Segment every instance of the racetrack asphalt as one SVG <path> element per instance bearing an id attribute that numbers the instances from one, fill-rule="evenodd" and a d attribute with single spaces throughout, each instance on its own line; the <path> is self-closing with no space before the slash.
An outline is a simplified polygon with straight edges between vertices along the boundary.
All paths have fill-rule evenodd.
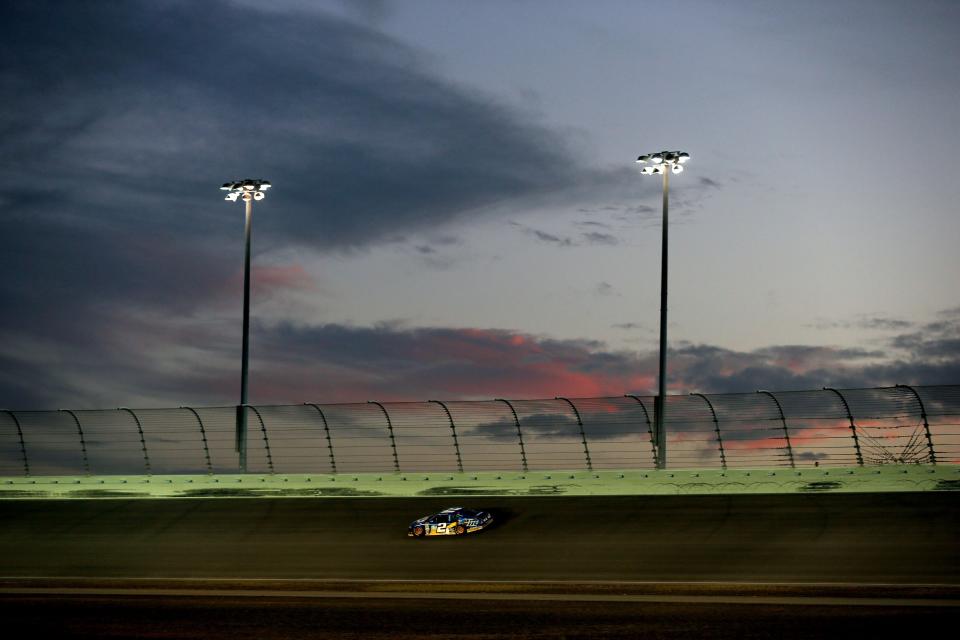
<path id="1" fill-rule="evenodd" d="M 925 584 L 960 585 L 960 493 L 928 493 L 775 495 L 406 499 L 353 498 L 0 501 L 0 577 L 167 578 L 410 580 L 598 581 Z M 417 517 L 454 505 L 493 510 L 498 520 L 490 530 L 460 538 L 411 539 L 406 536 L 406 525 Z"/>
<path id="2" fill-rule="evenodd" d="M 554 602 L 518 599 L 506 601 L 360 599 L 350 598 L 318 600 L 306 598 L 254 599 L 222 595 L 215 597 L 140 597 L 108 598 L 97 596 L 57 598 L 30 596 L 0 597 L 0 612 L 6 629 L 19 630 L 26 636 L 76 639 L 131 638 L 201 638 L 209 640 L 267 640 L 321 638 L 340 638 L 380 640 L 413 639 L 491 640 L 504 638 L 585 640 L 638 638 L 655 639 L 739 640 L 743 638 L 774 638 L 778 640 L 843 637 L 852 638 L 911 638 L 920 633 L 948 632 L 960 621 L 959 608 L 912 606 L 827 606 L 815 604 L 791 607 L 765 604 L 705 604 L 601 602 Z"/>

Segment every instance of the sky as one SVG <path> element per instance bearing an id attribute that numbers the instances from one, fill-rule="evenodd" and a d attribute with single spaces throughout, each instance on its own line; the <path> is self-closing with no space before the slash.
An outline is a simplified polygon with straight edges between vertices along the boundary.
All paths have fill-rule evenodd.
<path id="1" fill-rule="evenodd" d="M 960 147 L 960 5 L 947 1 L 681 2 L 227 1 L 9 2 L 0 29 L 0 311 L 0 408 L 25 409 L 231 405 L 239 399 L 243 255 L 243 207 L 222 200 L 221 182 L 263 176 L 275 186 L 254 208 L 250 401 L 278 403 L 601 396 L 652 392 L 656 389 L 660 282 L 661 184 L 637 173 L 636 155 L 668 148 L 691 153 L 687 171 L 671 180 L 668 391 L 705 393 L 960 382 L 960 223 L 954 149 Z"/>

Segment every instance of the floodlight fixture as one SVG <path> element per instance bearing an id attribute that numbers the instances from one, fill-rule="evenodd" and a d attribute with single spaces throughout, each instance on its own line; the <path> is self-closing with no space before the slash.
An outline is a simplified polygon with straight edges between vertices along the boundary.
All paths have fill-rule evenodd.
<path id="1" fill-rule="evenodd" d="M 667 150 L 649 154 L 640 155 L 636 162 L 639 164 L 653 163 L 654 167 L 644 167 L 640 172 L 645 175 L 658 175 L 663 173 L 662 169 L 665 165 L 670 167 L 672 173 L 680 173 L 683 169 L 677 170 L 678 166 L 684 164 L 689 161 L 690 157 L 689 153 L 680 151 L 672 151 Z M 653 170 L 647 172 L 648 168 Z"/>
<path id="2" fill-rule="evenodd" d="M 264 192 L 272 186 L 269 181 L 261 179 L 245 179 L 222 184 L 221 189 L 228 192 L 225 200 L 236 202 L 238 198 L 242 197 L 244 201 L 248 201 L 252 199 L 262 200 L 265 194 Z"/>

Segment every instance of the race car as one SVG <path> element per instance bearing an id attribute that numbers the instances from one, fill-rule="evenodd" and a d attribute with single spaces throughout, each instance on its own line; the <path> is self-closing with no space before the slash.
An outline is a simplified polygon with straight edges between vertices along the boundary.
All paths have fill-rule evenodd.
<path id="1" fill-rule="evenodd" d="M 487 512 L 468 509 L 461 507 L 452 507 L 433 515 L 425 516 L 409 524 L 407 536 L 418 537 L 445 535 L 462 535 L 479 531 L 491 525 L 493 521 L 493 516 Z"/>

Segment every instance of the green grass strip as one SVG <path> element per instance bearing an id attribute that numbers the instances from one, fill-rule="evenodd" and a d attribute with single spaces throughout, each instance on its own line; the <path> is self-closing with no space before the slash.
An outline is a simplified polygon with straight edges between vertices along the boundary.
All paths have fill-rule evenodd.
<path id="1" fill-rule="evenodd" d="M 458 473 L 391 473 L 199 475 L 0 477 L 0 499 L 184 498 L 325 497 L 390 497 L 559 496 L 800 493 L 937 491 L 960 491 L 960 465 L 885 465 L 870 467 L 778 469 L 696 470 L 553 471 Z"/>

